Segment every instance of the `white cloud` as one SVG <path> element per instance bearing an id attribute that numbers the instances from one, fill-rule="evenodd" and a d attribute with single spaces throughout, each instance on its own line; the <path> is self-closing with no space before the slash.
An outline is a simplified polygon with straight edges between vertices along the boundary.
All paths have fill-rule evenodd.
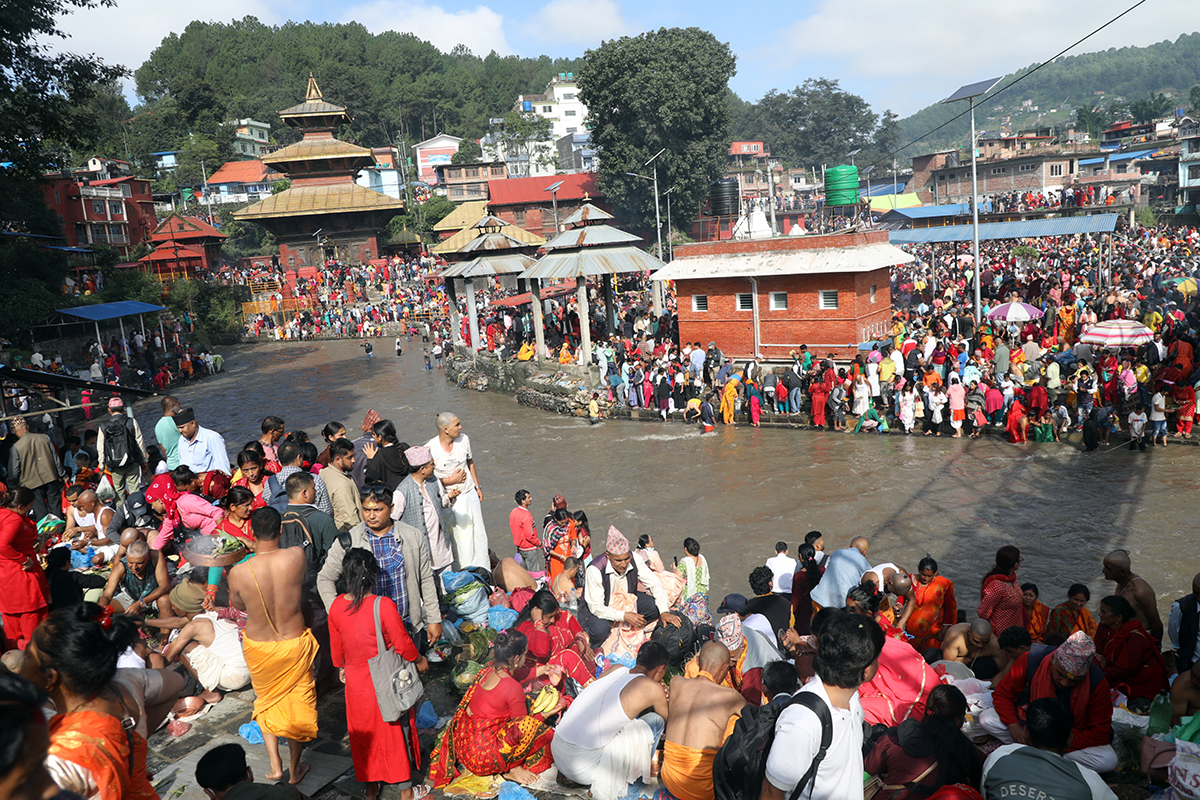
<path id="1" fill-rule="evenodd" d="M 960 0 L 926 0 L 919 7 L 890 0 L 861 0 L 855 4 L 839 0 L 820 0 L 810 15 L 781 30 L 774 42 L 757 57 L 776 70 L 776 81 L 787 88 L 811 77 L 843 78 L 843 85 L 868 83 L 876 87 L 876 97 L 866 97 L 879 108 L 890 105 L 904 115 L 950 94 L 960 85 L 1012 72 L 1047 58 L 1130 6 L 1129 0 L 1106 0 L 1098 5 L 1094 0 L 1012 0 L 1002 3 L 975 3 L 964 6 Z M 1066 54 L 1070 55 L 1132 45 L 1143 46 L 1185 33 L 1184 21 L 1194 17 L 1194 0 L 1162 0 L 1142 7 Z M 796 74 L 801 67 L 811 74 Z M 1176 25 L 1163 24 L 1174 18 Z"/>
<path id="2" fill-rule="evenodd" d="M 616 38 L 630 33 L 634 28 L 624 17 L 616 0 L 551 0 L 536 13 L 523 27 L 523 32 L 532 38 L 567 45 L 576 44 L 595 45 L 606 39 Z"/>
<path id="3" fill-rule="evenodd" d="M 121 0 L 116 7 L 98 7 L 80 10 L 60 18 L 58 26 L 72 38 L 51 41 L 53 49 L 67 52 L 96 54 L 110 64 L 121 64 L 135 72 L 168 34 L 182 32 L 189 23 L 197 18 L 225 22 L 251 15 L 268 24 L 277 23 L 278 17 L 263 0 L 207 0 L 199 7 L 193 4 L 163 2 L 159 0 Z"/>
<path id="4" fill-rule="evenodd" d="M 442 7 L 409 0 L 374 0 L 347 8 L 341 15 L 342 22 L 357 21 L 373 31 L 392 30 L 411 33 L 447 52 L 459 44 L 465 45 L 476 55 L 485 56 L 493 50 L 502 55 L 513 54 L 503 29 L 504 17 L 483 4 L 469 9 L 449 11 Z"/>

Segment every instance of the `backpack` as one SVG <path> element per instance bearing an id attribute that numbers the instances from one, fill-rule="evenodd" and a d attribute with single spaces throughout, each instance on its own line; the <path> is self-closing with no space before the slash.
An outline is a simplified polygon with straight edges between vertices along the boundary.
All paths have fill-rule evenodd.
<path id="1" fill-rule="evenodd" d="M 131 420 L 123 414 L 113 414 L 102 426 L 105 435 L 104 452 L 105 462 L 110 468 L 120 466 L 123 460 L 128 459 L 128 465 L 141 463 L 142 455 L 130 425 Z"/>
<path id="2" fill-rule="evenodd" d="M 691 656 L 695 647 L 696 635 L 694 623 L 684 615 L 677 615 L 681 625 L 677 628 L 659 620 L 649 640 L 665 647 L 669 655 L 669 663 L 673 666 L 678 668 L 683 666 L 684 662 Z"/>
<path id="3" fill-rule="evenodd" d="M 813 781 L 832 741 L 833 729 L 832 715 L 826 703 L 812 692 L 800 692 L 784 703 L 771 702 L 764 706 L 745 705 L 732 732 L 717 752 L 713 764 L 713 781 L 716 800 L 758 800 L 765 777 L 767 758 L 774 740 L 776 723 L 783 710 L 791 704 L 804 705 L 816 714 L 822 727 L 821 744 L 808 769 L 787 799 L 796 800 Z"/>
<path id="4" fill-rule="evenodd" d="M 276 475 L 270 475 L 267 480 L 267 486 L 270 491 L 271 500 L 268 505 L 276 510 L 282 515 L 285 513 L 288 505 L 288 497 Z"/>

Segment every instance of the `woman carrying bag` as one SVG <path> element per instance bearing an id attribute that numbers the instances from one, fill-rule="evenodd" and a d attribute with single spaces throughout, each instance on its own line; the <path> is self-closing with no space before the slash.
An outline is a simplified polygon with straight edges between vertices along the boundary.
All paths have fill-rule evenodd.
<path id="1" fill-rule="evenodd" d="M 420 655 L 407 632 L 393 600 L 373 594 L 378 566 L 374 555 L 368 550 L 355 548 L 348 552 L 343 563 L 343 576 L 348 591 L 335 599 L 329 610 L 329 623 L 332 658 L 345 685 L 348 730 L 356 780 L 367 784 L 366 800 L 376 800 L 383 782 L 399 786 L 402 800 L 420 800 L 429 790 L 423 785 L 413 786 L 412 776 L 420 767 L 420 751 L 415 720 L 415 705 L 404 711 L 395 722 L 384 722 L 369 663 L 382 654 L 378 642 L 381 631 L 385 654 L 390 650 L 405 660 L 414 663 L 419 673 L 428 670 L 428 661 Z M 395 702 L 393 696 L 384 702 Z"/>

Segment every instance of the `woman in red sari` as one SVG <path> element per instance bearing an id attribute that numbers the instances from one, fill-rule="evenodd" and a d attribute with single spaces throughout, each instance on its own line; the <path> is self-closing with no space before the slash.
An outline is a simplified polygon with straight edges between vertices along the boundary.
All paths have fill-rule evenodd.
<path id="1" fill-rule="evenodd" d="M 537 667 L 546 665 L 557 668 L 584 687 L 594 679 L 596 672 L 594 654 L 589 645 L 588 635 L 572 615 L 561 609 L 551 590 L 543 589 L 534 594 L 514 624 L 515 629 L 524 634 L 528 641 L 529 665 L 514 675 L 523 686 L 528 686 L 536 677 Z"/>
<path id="2" fill-rule="evenodd" d="M 527 785 L 553 765 L 551 746 L 554 730 L 539 716 L 527 713 L 524 692 L 513 674 L 524 667 L 529 643 L 523 632 L 509 630 L 499 633 L 493 647 L 493 663 L 482 671 L 468 690 L 451 720 L 439 735 L 431 759 L 429 778 L 435 788 L 443 787 L 458 778 L 462 767 L 479 776 L 503 775 L 506 779 Z"/>
<path id="3" fill-rule="evenodd" d="M 0 595 L 0 615 L 3 619 L 3 642 L 5 649 L 25 649 L 36 627 L 48 614 L 50 593 L 47 579 L 38 560 L 36 548 L 37 530 L 28 515 L 34 504 L 33 491 L 23 486 L 4 492 L 2 499 L 3 507 L 0 511 L 0 586 L 4 587 Z"/>
<path id="4" fill-rule="evenodd" d="M 417 800 L 429 792 L 424 785 L 418 784 L 414 795 L 413 774 L 420 769 L 421 751 L 417 735 L 415 708 L 411 708 L 395 722 L 385 722 L 382 718 L 368 662 L 378 654 L 377 619 L 385 647 L 395 650 L 404 660 L 415 662 L 419 672 L 428 670 L 428 662 L 418 652 L 392 599 L 374 594 L 378 564 L 372 551 L 356 548 L 348 552 L 342 565 L 347 591 L 335 598 L 329 610 L 329 628 L 332 659 L 345 686 L 346 716 L 356 780 L 367 785 L 366 800 L 376 800 L 382 783 L 397 785 L 402 800 Z"/>
<path id="5" fill-rule="evenodd" d="M 1061 643 L 1077 631 L 1081 631 L 1091 638 L 1095 639 L 1097 626 L 1095 620 L 1085 605 L 1090 599 L 1090 591 L 1084 584 L 1074 584 L 1069 587 L 1067 601 L 1060 604 L 1050 611 L 1043 636 L 1049 644 Z"/>
<path id="6" fill-rule="evenodd" d="M 1177 406 L 1176 418 L 1177 436 L 1190 439 L 1192 430 L 1196 408 L 1196 396 L 1195 389 L 1189 384 L 1185 382 L 1177 385 L 1173 391 L 1173 396 Z"/>
<path id="7" fill-rule="evenodd" d="M 1022 403 L 1022 399 L 1018 396 L 1013 402 L 1009 409 L 1006 422 L 1006 428 L 1010 443 L 1022 443 L 1027 442 L 1027 432 L 1029 420 L 1025 407 Z"/>
<path id="8" fill-rule="evenodd" d="M 984 579 L 981 592 L 981 602 L 976 615 L 992 624 L 993 631 L 1003 631 L 1012 626 L 1026 627 L 1028 621 L 1021 590 L 1017 582 L 1016 571 L 1021 561 L 1020 551 L 1016 546 L 1007 545 L 998 549 L 993 567 Z"/>
<path id="9" fill-rule="evenodd" d="M 136 699 L 114 682 L 118 657 L 139 635 L 132 617 L 112 615 L 92 602 L 57 610 L 38 626 L 26 651 L 20 674 L 48 694 L 59 713 L 50 720 L 50 747 L 46 765 L 54 781 L 63 790 L 76 793 L 86 800 L 159 800 L 147 777 L 147 743 L 135 730 L 140 712 Z"/>
<path id="10" fill-rule="evenodd" d="M 1169 685 L 1165 663 L 1159 646 L 1136 618 L 1136 613 L 1128 600 L 1120 596 L 1110 596 L 1102 599 L 1099 612 L 1100 620 L 1095 640 L 1097 660 L 1111 686 L 1123 690 L 1130 700 L 1138 699 L 1153 700 L 1159 693 L 1168 691 Z"/>
<path id="11" fill-rule="evenodd" d="M 957 606 L 953 582 L 938 573 L 938 563 L 929 555 L 919 562 L 917 575 L 912 576 L 913 594 L 915 606 L 906 626 L 907 632 L 914 638 L 913 645 L 919 653 L 934 647 L 940 648 L 944 629 L 957 623 Z"/>
<path id="12" fill-rule="evenodd" d="M 831 389 L 828 371 L 823 371 L 820 376 L 812 381 L 809 388 L 809 392 L 812 402 L 812 424 L 817 427 L 823 428 L 827 425 L 825 416 L 826 406 Z M 796 413 L 799 409 L 791 409 L 792 413 Z"/>
<path id="13" fill-rule="evenodd" d="M 229 491 L 224 499 L 225 516 L 214 532 L 228 534 L 242 541 L 248 548 L 253 549 L 254 538 L 250 522 L 250 517 L 253 511 L 259 507 L 251 489 L 235 485 Z"/>

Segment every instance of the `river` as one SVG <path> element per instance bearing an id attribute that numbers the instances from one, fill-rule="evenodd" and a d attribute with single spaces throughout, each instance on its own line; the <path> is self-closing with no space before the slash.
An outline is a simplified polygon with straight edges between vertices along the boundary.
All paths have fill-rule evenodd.
<path id="1" fill-rule="evenodd" d="M 572 509 L 584 508 L 600 542 L 612 524 L 632 539 L 649 532 L 666 562 L 681 554 L 684 537 L 698 538 L 711 567 L 713 609 L 726 592 L 748 593 L 747 574 L 771 555 L 778 539 L 796 545 L 810 529 L 824 531 L 827 551 L 844 547 L 855 534 L 870 538 L 870 562 L 893 561 L 911 570 L 926 553 L 937 559 L 942 573 L 956 582 L 960 606 L 970 614 L 978 602 L 978 587 L 999 545 L 1014 544 L 1022 549 L 1021 581 L 1035 581 L 1050 608 L 1066 599 L 1067 586 L 1077 581 L 1091 587 L 1093 614 L 1113 586 L 1101 577 L 1101 558 L 1115 548 L 1129 549 L 1135 570 L 1156 588 L 1164 624 L 1171 601 L 1187 593 L 1197 569 L 1195 535 L 1180 504 L 1197 499 L 1197 449 L 1174 446 L 1137 453 L 1117 445 L 1086 456 L 1072 446 L 1047 444 L 1012 445 L 994 437 L 975 440 L 719 427 L 715 434 L 701 437 L 693 426 L 613 421 L 597 425 L 520 406 L 510 396 L 459 389 L 422 365 L 419 338 L 397 359 L 390 339 L 380 339 L 370 360 L 355 340 L 247 345 L 227 349 L 224 374 L 176 388 L 183 406 L 194 406 L 199 422 L 222 433 L 231 452 L 260 435 L 260 422 L 268 413 L 284 417 L 288 430 L 305 429 L 316 443 L 324 423 L 339 419 L 355 437 L 368 408 L 395 422 L 402 441 L 418 445 L 435 435 L 434 417 L 444 409 L 458 414 L 471 441 L 484 494 L 484 515 L 492 547 L 504 555 L 513 551 L 507 520 L 516 489 L 531 490 L 538 522 L 556 493 L 563 493 Z M 145 431 L 161 413 L 151 400 L 136 408 Z"/>

